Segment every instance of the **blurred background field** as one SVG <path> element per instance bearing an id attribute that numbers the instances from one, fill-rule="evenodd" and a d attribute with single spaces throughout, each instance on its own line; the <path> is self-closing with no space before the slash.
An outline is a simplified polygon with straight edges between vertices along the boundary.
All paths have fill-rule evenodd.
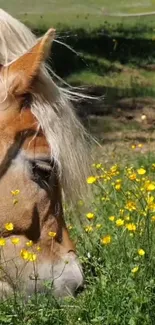
<path id="1" fill-rule="evenodd" d="M 64 0 L 52 1 L 48 0 L 42 1 L 41 0 L 35 1 L 14 0 L 8 1 L 1 0 L 0 3 L 2 8 L 11 12 L 17 16 L 30 23 L 37 26 L 41 24 L 58 26 L 62 25 L 66 25 L 72 27 L 83 27 L 86 29 L 90 28 L 91 29 L 102 26 L 105 20 L 107 20 L 115 24 L 120 22 L 120 18 L 105 18 L 104 15 L 126 13 L 130 14 L 150 12 L 155 10 L 155 1 L 145 0 L 137 1 L 131 0 L 129 3 L 125 0 L 116 1 L 114 0 L 109 1 L 107 0 L 98 0 L 94 1 L 90 0 L 79 0 L 81 1 L 74 0 L 70 0 L 62 1 Z M 132 19 L 125 20 L 124 19 L 123 23 L 128 24 L 134 24 L 136 20 Z M 142 23 L 148 22 L 146 23 L 150 24 L 151 20 L 150 18 L 143 19 L 142 18 Z"/>

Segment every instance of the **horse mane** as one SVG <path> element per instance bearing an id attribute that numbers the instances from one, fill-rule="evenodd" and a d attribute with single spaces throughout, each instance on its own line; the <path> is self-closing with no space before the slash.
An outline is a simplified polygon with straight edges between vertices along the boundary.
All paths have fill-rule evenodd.
<path id="1" fill-rule="evenodd" d="M 58 87 L 52 78 L 48 70 L 48 66 L 46 64 L 42 66 L 39 77 L 38 86 L 39 91 L 32 93 L 33 98 L 31 106 L 31 110 L 37 119 L 44 133 L 49 145 L 51 152 L 51 159 L 54 160 L 57 166 L 62 187 L 65 197 L 68 198 L 73 202 L 79 197 L 83 197 L 86 193 L 86 179 L 89 174 L 90 158 L 90 154 L 88 150 L 88 140 L 89 138 L 86 131 L 76 115 L 70 99 L 74 97 L 74 93 L 65 89 Z M 0 10 L 0 63 L 5 65 L 15 60 L 24 53 L 28 51 L 36 42 L 36 37 L 24 24 L 17 20 L 1 9 Z"/>

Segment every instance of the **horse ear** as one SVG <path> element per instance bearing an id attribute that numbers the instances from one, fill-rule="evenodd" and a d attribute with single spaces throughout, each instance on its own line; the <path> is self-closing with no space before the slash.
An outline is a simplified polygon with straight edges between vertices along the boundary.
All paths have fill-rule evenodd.
<path id="1" fill-rule="evenodd" d="M 9 93 L 15 94 L 18 95 L 25 93 L 30 87 L 34 78 L 36 77 L 38 73 L 42 63 L 46 60 L 49 55 L 50 50 L 55 34 L 55 30 L 53 29 L 49 29 L 47 33 L 40 39 L 38 41 L 30 50 L 20 57 L 17 60 L 6 66 L 3 66 L 3 74 L 4 78 L 8 81 L 7 86 L 8 84 L 8 89 Z"/>

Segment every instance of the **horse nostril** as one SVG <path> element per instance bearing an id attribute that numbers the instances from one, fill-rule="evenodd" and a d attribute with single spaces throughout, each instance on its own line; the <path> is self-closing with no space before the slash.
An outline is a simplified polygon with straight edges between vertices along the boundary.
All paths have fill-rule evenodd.
<path id="1" fill-rule="evenodd" d="M 80 294 L 84 291 L 84 286 L 82 285 L 78 287 L 75 292 L 75 296 L 79 295 Z"/>

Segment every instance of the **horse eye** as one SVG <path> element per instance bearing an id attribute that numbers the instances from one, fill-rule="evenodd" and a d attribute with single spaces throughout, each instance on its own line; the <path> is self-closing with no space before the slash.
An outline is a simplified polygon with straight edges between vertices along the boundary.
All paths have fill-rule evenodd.
<path id="1" fill-rule="evenodd" d="M 54 185 L 56 180 L 56 176 L 54 171 L 50 162 L 46 161 L 38 160 L 34 160 L 36 161 L 29 161 L 31 168 L 31 179 L 35 182 L 39 184 L 39 186 L 45 189 L 48 189 L 46 188 L 50 186 L 48 185 Z"/>

